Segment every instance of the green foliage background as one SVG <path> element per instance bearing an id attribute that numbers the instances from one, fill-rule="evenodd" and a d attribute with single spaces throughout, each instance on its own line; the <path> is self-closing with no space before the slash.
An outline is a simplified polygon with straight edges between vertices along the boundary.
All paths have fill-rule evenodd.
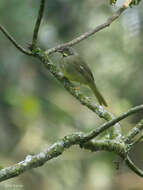
<path id="1" fill-rule="evenodd" d="M 23 159 L 26 155 L 39 152 L 43 150 L 60 138 L 75 131 L 88 131 L 104 122 L 89 110 L 81 105 L 59 84 L 43 66 L 40 62 L 35 59 L 22 54 L 0 33 L 0 151 L 0 165 L 3 167 L 13 164 Z M 117 115 L 136 105 L 142 104 L 143 94 L 142 79 L 143 61 L 143 30 L 142 26 L 143 18 L 142 10 L 143 6 L 142 1 L 138 6 L 128 10 L 114 23 L 109 27 L 77 45 L 74 47 L 90 66 L 94 74 L 97 85 L 109 104 L 108 110 Z M 25 190 L 35 189 L 52 190 L 95 189 L 102 190 L 123 189 L 140 188 L 143 183 L 135 174 L 130 174 L 127 168 L 123 167 L 117 172 L 114 166 L 114 161 L 116 156 L 110 153 L 93 153 L 74 147 L 66 152 L 61 157 L 49 162 L 45 166 L 25 173 L 19 177 L 2 183 L 0 189 L 4 189 L 7 185 L 14 185 Z M 46 49 L 70 40 L 88 30 L 104 22 L 117 8 L 118 4 L 112 8 L 106 0 L 47 0 L 46 8 L 39 35 L 39 45 Z M 39 6 L 39 0 L 28 0 L 24 1 L 12 0 L 10 1 L 0 0 L 0 23 L 7 28 L 7 29 L 19 43 L 26 47 L 31 41 L 34 25 Z M 130 118 L 123 122 L 124 127 L 123 132 L 125 133 L 142 117 L 142 113 Z M 136 153 L 135 159 L 139 165 L 143 164 L 142 161 L 143 156 L 141 151 L 141 146 L 136 148 L 141 154 Z M 90 96 L 96 101 L 91 91 L 85 87 L 80 87 L 86 95 Z M 61 58 L 57 53 L 52 56 L 53 61 L 58 65 Z M 129 184 L 128 180 L 133 178 Z M 136 181 L 141 185 L 136 185 Z"/>

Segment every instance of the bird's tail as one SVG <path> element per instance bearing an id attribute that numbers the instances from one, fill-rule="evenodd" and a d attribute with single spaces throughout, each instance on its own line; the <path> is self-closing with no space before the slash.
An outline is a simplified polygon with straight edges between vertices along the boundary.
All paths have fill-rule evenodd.
<path id="1" fill-rule="evenodd" d="M 103 105 L 107 107 L 108 106 L 105 100 L 101 94 L 98 90 L 95 84 L 94 85 L 90 85 L 90 87 L 94 93 L 100 105 Z"/>

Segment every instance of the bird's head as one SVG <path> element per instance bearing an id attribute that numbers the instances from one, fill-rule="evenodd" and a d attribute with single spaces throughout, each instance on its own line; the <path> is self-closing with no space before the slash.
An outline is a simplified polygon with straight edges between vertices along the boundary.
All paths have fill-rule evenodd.
<path id="1" fill-rule="evenodd" d="M 66 48 L 62 48 L 57 51 L 61 53 L 62 53 L 63 57 L 68 57 L 66 56 L 74 55 L 74 49 L 70 47 L 64 47 Z"/>

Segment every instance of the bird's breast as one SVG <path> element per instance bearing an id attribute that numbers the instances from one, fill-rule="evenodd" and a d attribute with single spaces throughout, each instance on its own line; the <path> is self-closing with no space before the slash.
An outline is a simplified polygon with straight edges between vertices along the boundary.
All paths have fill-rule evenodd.
<path id="1" fill-rule="evenodd" d="M 74 59 L 73 60 L 72 56 L 71 56 L 64 58 L 62 65 L 62 71 L 63 73 L 69 80 L 81 83 L 82 84 L 87 84 L 87 82 L 83 75 L 79 72 L 78 66 Z"/>

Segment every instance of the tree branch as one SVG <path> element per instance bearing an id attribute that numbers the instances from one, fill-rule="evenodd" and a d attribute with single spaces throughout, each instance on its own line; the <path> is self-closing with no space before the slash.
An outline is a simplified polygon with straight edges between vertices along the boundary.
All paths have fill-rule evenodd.
<path id="1" fill-rule="evenodd" d="M 126 148 L 127 147 L 124 142 L 124 141 L 107 140 L 97 141 L 99 143 L 94 142 L 94 147 L 96 143 L 96 147 L 94 150 L 93 144 L 89 144 L 89 140 L 93 139 L 94 138 L 102 132 L 112 126 L 117 122 L 121 120 L 122 120 L 130 115 L 140 111 L 143 110 L 143 105 L 142 105 L 135 107 L 124 113 L 118 117 L 98 127 L 94 130 L 88 133 L 77 133 L 70 135 L 64 137 L 64 138 L 50 146 L 46 151 L 40 153 L 40 154 L 32 156 L 33 155 L 28 155 L 25 160 L 18 163 L 12 166 L 0 170 L 0 181 L 4 181 L 5 180 L 19 175 L 27 170 L 41 166 L 49 160 L 50 160 L 62 154 L 65 150 L 65 149 L 69 148 L 73 145 L 79 145 L 83 147 L 87 148 L 93 151 L 98 150 L 104 150 L 113 151 L 120 155 L 121 157 L 126 158 L 127 151 Z M 130 162 L 129 158 L 128 157 L 127 163 L 132 170 L 136 171 L 134 166 L 133 168 L 133 163 Z"/>
<path id="2" fill-rule="evenodd" d="M 127 154 L 127 158 L 125 159 L 126 163 L 131 170 L 135 172 L 135 173 L 141 177 L 143 177 L 143 171 L 136 166 L 131 160 Z"/>
<path id="3" fill-rule="evenodd" d="M 45 5 L 45 0 L 41 0 L 40 5 L 40 6 L 37 19 L 36 22 L 33 34 L 33 38 L 31 48 L 31 50 L 35 48 L 36 46 L 37 41 L 38 33 L 40 26 L 44 11 Z"/>
<path id="4" fill-rule="evenodd" d="M 143 177 L 143 171 L 137 168 L 127 155 L 129 148 L 128 140 L 132 139 L 136 135 L 139 133 L 138 130 L 142 130 L 143 125 L 142 121 L 127 134 L 126 139 L 123 139 L 120 131 L 118 135 L 116 131 L 114 131 L 115 136 L 114 140 L 110 140 L 104 139 L 106 140 L 95 141 L 94 137 L 96 137 L 104 131 L 108 129 L 112 126 L 115 125 L 114 127 L 120 128 L 120 124 L 116 122 L 118 122 L 129 116 L 142 110 L 143 110 L 143 105 L 132 108 L 118 117 L 114 118 L 115 117 L 101 106 L 99 106 L 92 102 L 89 98 L 85 96 L 79 91 L 75 90 L 74 85 L 70 81 L 63 77 L 55 65 L 49 59 L 48 55 L 55 52 L 59 49 L 68 46 L 72 46 L 87 38 L 92 35 L 101 30 L 107 27 L 122 14 L 123 11 L 126 10 L 131 2 L 130 0 L 126 0 L 124 4 L 118 11 L 114 13 L 112 17 L 111 17 L 103 24 L 98 26 L 94 29 L 90 31 L 85 33 L 69 42 L 50 49 L 45 52 L 38 48 L 36 48 L 38 33 L 45 5 L 45 0 L 41 0 L 40 8 L 34 30 L 32 43 L 31 48 L 32 52 L 27 51 L 16 42 L 13 38 L 6 30 L 6 29 L 1 26 L 0 25 L 0 29 L 4 34 L 14 45 L 18 49 L 22 52 L 28 55 L 36 57 L 41 60 L 44 65 L 64 86 L 74 97 L 80 101 L 80 103 L 86 106 L 100 117 L 108 121 L 107 122 L 88 133 L 77 133 L 70 135 L 66 136 L 62 139 L 55 143 L 46 150 L 45 151 L 33 156 L 29 154 L 25 159 L 25 160 L 18 163 L 12 166 L 0 170 L 0 182 L 5 180 L 19 175 L 27 170 L 41 166 L 49 160 L 54 158 L 62 154 L 65 150 L 65 149 L 69 148 L 73 145 L 79 145 L 84 148 L 94 151 L 102 150 L 113 151 L 126 160 L 127 165 L 136 173 L 142 177 Z M 127 6 L 127 2 L 130 2 Z M 129 145 L 133 147 L 133 144 Z M 119 137 L 118 139 L 115 137 Z"/>
<path id="5" fill-rule="evenodd" d="M 58 45 L 58 46 L 51 48 L 45 51 L 48 55 L 52 53 L 56 52 L 60 49 L 64 48 L 68 46 L 72 46 L 78 43 L 94 34 L 105 28 L 110 26 L 110 24 L 116 20 L 128 7 L 127 8 L 124 4 L 120 9 L 119 7 L 119 11 L 118 9 L 110 18 L 108 18 L 106 22 L 98 26 L 92 30 L 87 32 L 86 32 L 78 37 L 66 43 Z"/>
<path id="6" fill-rule="evenodd" d="M 61 77 L 58 76 L 59 72 L 58 71 L 56 75 L 55 72 L 57 69 L 53 64 L 52 66 L 47 63 L 51 62 L 46 57 L 46 60 L 43 59 L 45 59 L 46 55 L 42 56 L 42 61 L 44 60 L 44 64 L 57 79 L 60 80 L 60 82 L 64 83 L 64 87 L 75 97 L 84 105 L 85 105 L 93 111 L 100 117 L 103 118 L 108 121 L 114 118 L 113 114 L 110 113 L 105 110 L 102 106 L 98 106 L 96 105 L 88 99 L 88 97 L 83 96 L 79 91 L 79 93 L 73 89 L 73 85 L 70 82 L 70 81 L 63 79 L 61 80 Z M 54 51 L 52 50 L 53 48 L 51 48 L 51 53 L 54 52 L 58 49 L 57 48 L 69 45 L 73 45 L 77 43 L 95 33 L 108 26 L 121 15 L 122 12 L 126 9 L 124 5 L 118 10 L 118 11 L 113 14 L 113 16 L 108 19 L 104 24 L 100 25 L 93 30 L 86 33 L 73 40 L 72 41 L 54 48 Z M 35 27 L 34 32 L 33 38 L 33 42 L 32 44 L 36 43 L 38 32 L 40 25 L 41 20 L 43 15 L 44 5 L 45 5 L 44 1 L 41 0 L 41 3 L 38 16 Z M 120 124 L 116 124 L 115 128 L 112 129 L 110 133 L 110 138 L 121 138 Z M 33 51 L 30 55 L 32 54 L 34 55 L 38 53 L 36 49 L 36 52 Z M 33 44 L 31 47 L 34 48 Z M 40 49 L 40 53 L 42 52 Z M 54 67 L 54 71 L 53 69 Z"/>
<path id="7" fill-rule="evenodd" d="M 128 111 L 124 113 L 118 117 L 116 117 L 116 118 L 109 121 L 105 123 L 99 127 L 92 131 L 88 133 L 86 137 L 84 139 L 86 142 L 94 138 L 101 133 L 106 130 L 110 127 L 117 123 L 118 122 L 131 115 L 138 112 L 143 110 L 143 105 L 138 105 L 140 106 L 135 106 L 137 107 L 132 108 Z"/>
<path id="8" fill-rule="evenodd" d="M 0 29 L 5 36 L 10 40 L 15 47 L 23 53 L 30 56 L 33 54 L 31 52 L 25 49 L 20 45 L 16 42 L 16 41 L 8 32 L 4 27 L 0 25 Z"/>
<path id="9" fill-rule="evenodd" d="M 130 130 L 126 136 L 124 140 L 125 143 L 131 143 L 132 139 L 141 132 L 142 129 L 143 131 L 143 118 L 140 122 L 135 125 L 135 127 Z"/>
<path id="10" fill-rule="evenodd" d="M 79 145 L 84 137 L 84 134 L 80 133 L 75 133 L 77 134 L 69 135 L 67 136 L 50 146 L 48 149 L 36 155 L 30 155 L 26 156 L 25 160 L 22 161 L 12 166 L 0 170 L 0 182 L 18 176 L 28 170 L 39 167 L 46 163 L 48 161 L 52 159 L 61 155 L 66 149 L 71 147 L 73 145 Z M 118 154 L 123 157 L 125 156 L 124 148 L 123 144 L 115 141 L 102 141 L 104 140 L 100 141 L 94 142 L 94 151 L 103 150 L 110 151 L 114 151 Z M 91 144 L 89 147 L 89 142 L 87 147 L 85 144 L 85 148 L 89 150 L 90 150 L 91 146 Z"/>
<path id="11" fill-rule="evenodd" d="M 89 141 L 89 142 L 84 144 L 83 147 L 84 148 L 90 150 L 94 152 L 95 151 L 103 150 L 108 151 L 112 151 L 119 155 L 123 160 L 125 160 L 126 163 L 129 168 L 138 175 L 138 176 L 143 177 L 143 171 L 140 169 L 133 163 L 128 154 L 128 147 L 122 140 L 120 143 L 116 141 L 112 140 L 97 140 L 99 141 L 91 140 L 93 141 Z"/>
<path id="12" fill-rule="evenodd" d="M 111 120 L 111 119 L 115 118 L 112 113 L 109 112 L 101 106 L 100 106 L 96 104 L 92 101 L 91 102 L 91 98 L 88 97 L 83 94 L 78 90 L 76 90 L 75 86 L 66 78 L 65 78 L 55 64 L 53 64 L 46 53 L 42 50 L 38 48 L 37 49 L 34 53 L 35 57 L 39 57 L 38 58 L 44 65 L 54 76 L 64 87 L 69 93 L 73 96 L 83 105 L 87 107 L 92 111 L 98 115 L 99 117 L 104 119 L 107 121 Z M 116 123 L 115 129 L 117 130 L 111 130 L 111 134 L 109 138 L 117 138 L 117 139 L 121 138 L 121 127 L 119 123 Z"/>

